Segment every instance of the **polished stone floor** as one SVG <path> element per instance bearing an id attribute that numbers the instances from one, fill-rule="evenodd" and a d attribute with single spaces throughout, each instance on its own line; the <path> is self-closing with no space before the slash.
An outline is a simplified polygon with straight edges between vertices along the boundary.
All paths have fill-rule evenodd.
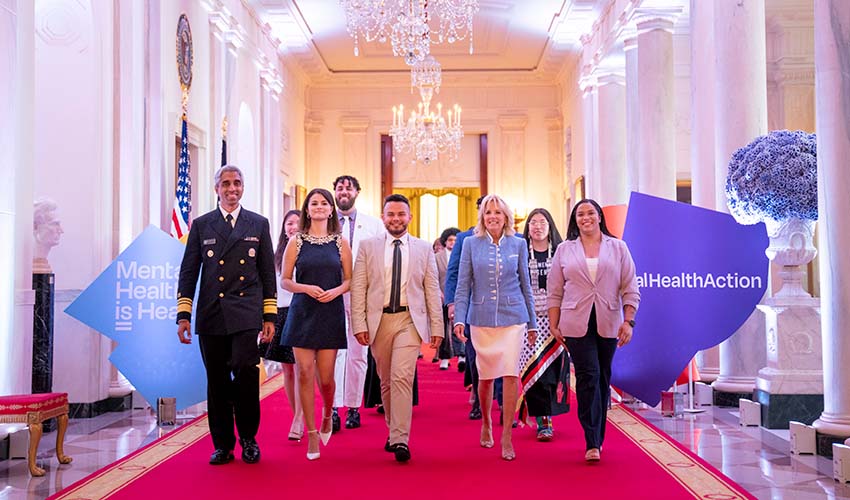
<path id="1" fill-rule="evenodd" d="M 737 409 L 710 408 L 703 413 L 676 418 L 662 417 L 655 408 L 637 408 L 639 414 L 709 462 L 760 499 L 850 499 L 850 485 L 839 484 L 832 479 L 832 461 L 823 457 L 790 455 L 788 451 L 788 431 L 772 431 L 757 427 L 739 427 Z M 39 465 L 47 469 L 47 474 L 40 478 L 30 478 L 25 460 L 19 459 L 0 461 L 0 499 L 42 499 L 165 434 L 176 427 L 158 428 L 151 410 L 136 410 L 102 415 L 94 418 L 71 420 L 66 441 L 66 453 L 75 459 L 72 465 L 59 467 L 53 455 L 55 433 L 44 434 L 39 451 Z M 202 409 L 194 408 L 181 415 L 180 422 L 186 422 Z"/>

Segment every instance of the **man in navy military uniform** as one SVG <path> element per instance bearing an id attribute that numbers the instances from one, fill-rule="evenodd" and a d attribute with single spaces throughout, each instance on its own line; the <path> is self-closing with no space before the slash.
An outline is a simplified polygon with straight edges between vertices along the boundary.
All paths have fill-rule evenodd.
<path id="1" fill-rule="evenodd" d="M 236 438 L 234 434 L 234 415 L 244 463 L 257 463 L 261 457 L 255 437 L 260 421 L 258 352 L 257 337 L 261 331 L 263 342 L 272 340 L 277 312 L 275 273 L 269 223 L 266 218 L 242 208 L 240 202 L 243 192 L 242 172 L 235 166 L 227 165 L 220 168 L 215 177 L 215 190 L 220 200 L 219 208 L 196 218 L 191 227 L 181 266 L 178 289 L 178 335 L 182 343 L 191 344 L 191 318 L 196 285 L 200 274 L 195 332 L 198 336 L 207 375 L 208 421 L 215 450 L 210 459 L 210 464 L 219 465 L 232 461 Z"/>

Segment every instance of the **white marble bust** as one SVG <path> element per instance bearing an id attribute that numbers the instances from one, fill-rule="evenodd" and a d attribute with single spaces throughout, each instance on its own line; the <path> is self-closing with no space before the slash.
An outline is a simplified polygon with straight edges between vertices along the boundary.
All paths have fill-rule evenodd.
<path id="1" fill-rule="evenodd" d="M 33 274 L 53 273 L 47 258 L 51 249 L 58 244 L 63 231 L 56 214 L 58 206 L 54 201 L 48 198 L 40 198 L 34 201 L 33 222 L 33 227 L 35 243 L 33 258 Z"/>

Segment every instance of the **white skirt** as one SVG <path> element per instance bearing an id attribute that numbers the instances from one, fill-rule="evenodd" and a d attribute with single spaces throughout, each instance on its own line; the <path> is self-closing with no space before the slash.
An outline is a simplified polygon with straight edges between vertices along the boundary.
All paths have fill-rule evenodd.
<path id="1" fill-rule="evenodd" d="M 484 327 L 470 325 L 471 338 L 476 354 L 476 364 L 480 379 L 488 380 L 506 376 L 518 377 L 519 373 L 519 367 L 520 351 L 525 340 L 526 324 L 519 324 L 500 327 Z"/>

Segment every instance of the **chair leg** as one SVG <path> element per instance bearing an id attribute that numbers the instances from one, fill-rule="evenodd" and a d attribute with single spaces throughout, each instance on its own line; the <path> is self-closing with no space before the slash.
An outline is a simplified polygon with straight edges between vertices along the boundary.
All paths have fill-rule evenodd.
<path id="1" fill-rule="evenodd" d="M 30 439 L 28 453 L 28 465 L 30 473 L 34 477 L 40 477 L 45 474 L 45 470 L 36 465 L 36 456 L 39 442 L 42 436 L 42 423 L 37 423 L 35 424 L 29 424 L 29 429 Z"/>
<path id="2" fill-rule="evenodd" d="M 58 427 L 56 441 L 56 455 L 60 464 L 68 464 L 72 462 L 72 457 L 66 456 L 64 453 L 64 440 L 68 424 L 68 414 L 64 414 L 57 417 L 57 421 Z"/>

